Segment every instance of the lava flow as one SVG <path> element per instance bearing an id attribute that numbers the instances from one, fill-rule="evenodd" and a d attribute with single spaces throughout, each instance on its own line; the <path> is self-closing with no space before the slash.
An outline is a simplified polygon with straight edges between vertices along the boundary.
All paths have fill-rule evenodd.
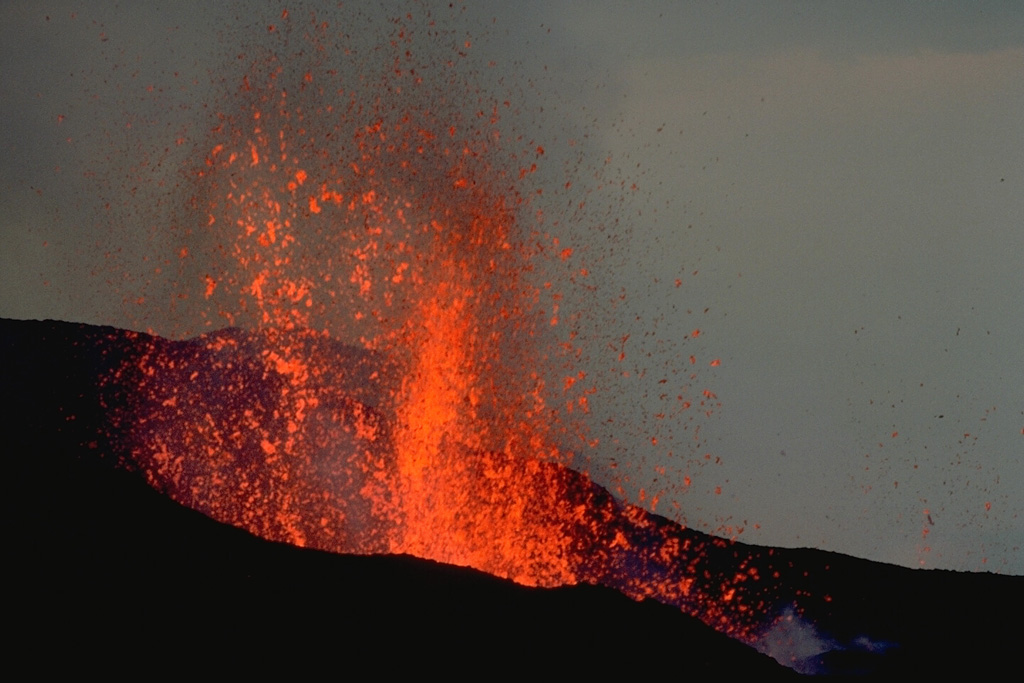
<path id="1" fill-rule="evenodd" d="M 585 442 L 584 429 L 550 406 L 556 393 L 544 383 L 560 354 L 548 349 L 559 297 L 529 278 L 536 261 L 570 253 L 527 222 L 529 203 L 522 188 L 544 153 L 542 145 L 517 139 L 508 151 L 500 121 L 508 105 L 465 90 L 456 55 L 443 64 L 424 63 L 414 54 L 411 29 L 401 20 L 373 58 L 386 67 L 382 81 L 355 77 L 330 66 L 331 26 L 313 16 L 300 22 L 285 12 L 272 32 L 288 60 L 264 50 L 243 57 L 247 69 L 205 141 L 190 175 L 189 227 L 178 229 L 182 270 L 209 305 L 208 322 L 232 326 L 185 342 L 144 341 L 145 350 L 106 380 L 112 428 L 128 446 L 123 461 L 176 501 L 268 539 L 343 553 L 404 553 L 479 569 L 529 585 L 548 586 L 587 582 L 615 587 L 628 595 L 670 603 L 737 637 L 752 642 L 777 609 L 779 576 L 767 560 L 745 555 L 736 545 L 700 535 L 615 499 L 585 476 L 567 468 L 568 450 Z M 560 401 L 585 407 L 584 382 L 567 381 Z M 434 28 L 425 35 L 434 42 L 452 39 Z"/>

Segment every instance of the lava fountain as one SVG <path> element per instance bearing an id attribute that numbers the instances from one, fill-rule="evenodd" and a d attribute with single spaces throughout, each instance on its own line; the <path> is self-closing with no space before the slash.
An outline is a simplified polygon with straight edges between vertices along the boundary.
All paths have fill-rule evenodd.
<path id="1" fill-rule="evenodd" d="M 464 492 L 476 488 L 468 472 L 437 467 L 447 450 L 498 451 L 519 457 L 559 460 L 539 372 L 523 374 L 521 367 L 539 368 L 535 341 L 540 293 L 523 280 L 532 253 L 514 225 L 521 196 L 506 190 L 514 181 L 490 162 L 500 147 L 498 103 L 477 111 L 467 123 L 458 107 L 424 90 L 411 50 L 411 34 L 399 27 L 393 37 L 394 58 L 384 93 L 346 89 L 346 82 L 313 59 L 287 65 L 273 52 L 256 58 L 238 91 L 241 113 L 221 116 L 202 166 L 193 172 L 199 185 L 195 205 L 208 215 L 207 226 L 225 256 L 215 276 L 207 274 L 205 295 L 213 297 L 224 282 L 220 313 L 228 322 L 255 325 L 278 343 L 268 358 L 288 380 L 289 436 L 281 443 L 264 439 L 267 457 L 303 458 L 298 441 L 307 413 L 317 402 L 310 394 L 308 361 L 300 358 L 283 334 L 317 327 L 330 317 L 334 329 L 361 330 L 359 342 L 399 362 L 401 381 L 387 388 L 385 411 L 394 416 L 388 447 L 395 454 L 388 487 L 398 505 L 374 507 L 396 524 L 388 549 L 482 568 L 542 584 L 573 579 L 564 568 L 551 568 L 549 579 L 515 568 L 512 558 L 494 558 L 473 530 L 487 525 L 467 524 Z M 329 26 L 313 20 L 301 40 L 315 53 L 323 46 Z M 427 472 L 450 471 L 450 479 L 427 478 Z M 351 320 L 337 321 L 337 310 L 351 311 Z M 522 537 L 511 529 L 486 536 Z M 280 32 L 291 33 L 286 12 Z"/>
<path id="2" fill-rule="evenodd" d="M 457 60 L 469 46 L 433 26 L 418 38 L 451 45 L 451 59 L 422 61 L 414 52 L 411 16 L 400 20 L 370 58 L 383 67 L 381 79 L 350 75 L 327 58 L 336 41 L 330 25 L 311 14 L 299 21 L 286 11 L 268 33 L 280 48 L 240 56 L 241 76 L 189 169 L 186 219 L 177 228 L 181 269 L 194 297 L 206 300 L 208 322 L 231 326 L 182 343 L 150 338 L 106 383 L 112 429 L 127 446 L 122 462 L 180 503 L 269 539 L 343 553 L 403 553 L 472 567 L 531 586 L 592 582 L 670 603 L 737 637 L 752 641 L 777 606 L 779 577 L 768 559 L 745 555 L 728 542 L 701 536 L 618 500 L 567 466 L 567 449 L 586 442 L 585 431 L 567 411 L 551 408 L 555 391 L 544 383 L 563 356 L 548 331 L 558 325 L 558 295 L 529 277 L 538 259 L 569 258 L 572 252 L 528 224 L 530 193 L 524 190 L 545 150 L 533 141 L 506 141 L 500 115 L 510 104 L 491 100 L 465 83 Z M 573 373 L 557 399 L 584 410 L 588 396 Z"/>

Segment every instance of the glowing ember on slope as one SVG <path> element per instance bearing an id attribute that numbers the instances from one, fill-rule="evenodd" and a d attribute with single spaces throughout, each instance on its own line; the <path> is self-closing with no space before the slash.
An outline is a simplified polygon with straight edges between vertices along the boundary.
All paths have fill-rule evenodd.
<path id="1" fill-rule="evenodd" d="M 455 65 L 460 45 L 437 80 L 424 81 L 409 29 L 400 20 L 377 58 L 389 68 L 381 83 L 347 76 L 322 56 L 330 44 L 331 27 L 314 16 L 301 27 L 285 12 L 272 32 L 289 58 L 259 52 L 212 131 L 193 172 L 196 226 L 182 234 L 181 260 L 209 258 L 196 281 L 214 316 L 234 326 L 257 330 L 254 335 L 211 334 L 178 349 L 159 347 L 112 381 L 137 393 L 119 419 L 130 435 L 131 459 L 153 485 L 186 505 L 270 539 L 341 552 L 400 552 L 475 567 L 522 583 L 547 586 L 584 581 L 613 586 L 636 598 L 652 597 L 681 607 L 724 630 L 748 639 L 761 624 L 767 587 L 751 559 L 737 558 L 726 575 L 707 568 L 707 553 L 729 552 L 727 543 L 705 544 L 681 537 L 678 527 L 614 500 L 585 477 L 565 468 L 564 446 L 584 433 L 568 414 L 551 409 L 544 379 L 557 353 L 546 351 L 544 330 L 559 324 L 557 296 L 527 279 L 537 258 L 568 261 L 574 251 L 520 223 L 528 204 L 517 188 L 537 167 L 541 146 L 510 152 L 502 146 L 499 112 L 508 105 L 479 98 L 469 110 L 451 99 L 467 92 Z M 568 406 L 587 407 L 582 372 L 563 382 Z M 338 352 L 337 338 L 358 341 L 365 350 Z M 627 334 L 617 351 L 619 363 L 626 358 Z"/>

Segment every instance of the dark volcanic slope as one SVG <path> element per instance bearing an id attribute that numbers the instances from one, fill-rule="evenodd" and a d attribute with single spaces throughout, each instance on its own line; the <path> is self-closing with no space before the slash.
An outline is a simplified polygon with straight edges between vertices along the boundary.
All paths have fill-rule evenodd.
<path id="1" fill-rule="evenodd" d="M 628 671 L 637 675 L 669 668 L 679 673 L 789 675 L 767 658 L 665 605 L 633 602 L 608 589 L 589 587 L 531 590 L 478 573 L 409 558 L 340 556 L 266 542 L 183 508 L 148 488 L 138 476 L 116 468 L 96 382 L 134 353 L 137 336 L 122 331 L 61 323 L 0 320 L 0 340 L 4 353 L 0 382 L 10 407 L 0 419 L 0 445 L 6 465 L 5 540 L 11 579 L 4 617 L 18 634 L 7 652 L 51 666 L 53 662 L 128 670 L 142 663 L 191 668 L 210 658 L 222 666 L 258 669 L 270 662 L 308 667 L 328 658 L 340 670 L 359 658 L 383 669 L 526 673 L 549 665 L 585 672 Z M 909 570 L 812 550 L 782 550 L 732 544 L 711 560 L 723 572 L 736 557 L 767 557 L 784 588 L 775 602 L 785 606 L 791 594 L 816 596 L 800 602 L 804 617 L 773 635 L 794 650 L 811 636 L 833 649 L 801 663 L 807 669 L 911 675 L 995 671 L 1011 666 L 1024 590 L 1021 578 Z"/>

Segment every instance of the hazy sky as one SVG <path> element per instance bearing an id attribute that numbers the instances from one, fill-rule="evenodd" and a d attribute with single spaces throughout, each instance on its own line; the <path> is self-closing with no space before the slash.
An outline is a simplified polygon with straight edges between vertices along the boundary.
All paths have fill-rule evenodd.
<path id="1" fill-rule="evenodd" d="M 818 547 L 904 565 L 1024 573 L 1024 103 L 1024 4 L 992 2 L 477 3 L 461 12 L 437 2 L 437 17 L 473 38 L 469 57 L 487 65 L 484 86 L 515 94 L 518 113 L 510 125 L 544 144 L 549 156 L 540 175 L 559 187 L 573 176 L 572 190 L 549 193 L 549 226 L 591 269 L 594 291 L 565 285 L 566 302 L 590 348 L 581 364 L 600 379 L 592 429 L 602 442 L 588 462 L 592 476 L 647 504 L 659 493 L 657 510 L 697 528 L 755 543 Z M 264 18 L 252 7 L 174 2 L 166 6 L 33 0 L 0 3 L 0 316 L 54 318 L 172 332 L 192 323 L 132 302 L 146 286 L 147 259 L 162 259 L 159 234 L 143 227 L 175 212 L 159 181 L 175 177 L 188 149 L 164 143 L 202 128 L 223 85 L 218 76 L 240 42 L 257 40 L 246 27 L 270 24 L 288 3 L 267 3 Z M 713 391 L 711 415 L 672 414 L 673 385 L 693 373 L 690 389 Z M 371 42 L 394 11 L 365 10 L 351 33 Z M 160 170 L 149 186 L 132 186 L 138 156 Z M 628 334 L 626 367 L 606 349 Z M 563 207 L 585 195 L 589 208 L 573 214 Z M 110 220 L 106 202 L 138 223 Z M 112 248 L 120 253 L 117 270 L 103 264 Z"/>

